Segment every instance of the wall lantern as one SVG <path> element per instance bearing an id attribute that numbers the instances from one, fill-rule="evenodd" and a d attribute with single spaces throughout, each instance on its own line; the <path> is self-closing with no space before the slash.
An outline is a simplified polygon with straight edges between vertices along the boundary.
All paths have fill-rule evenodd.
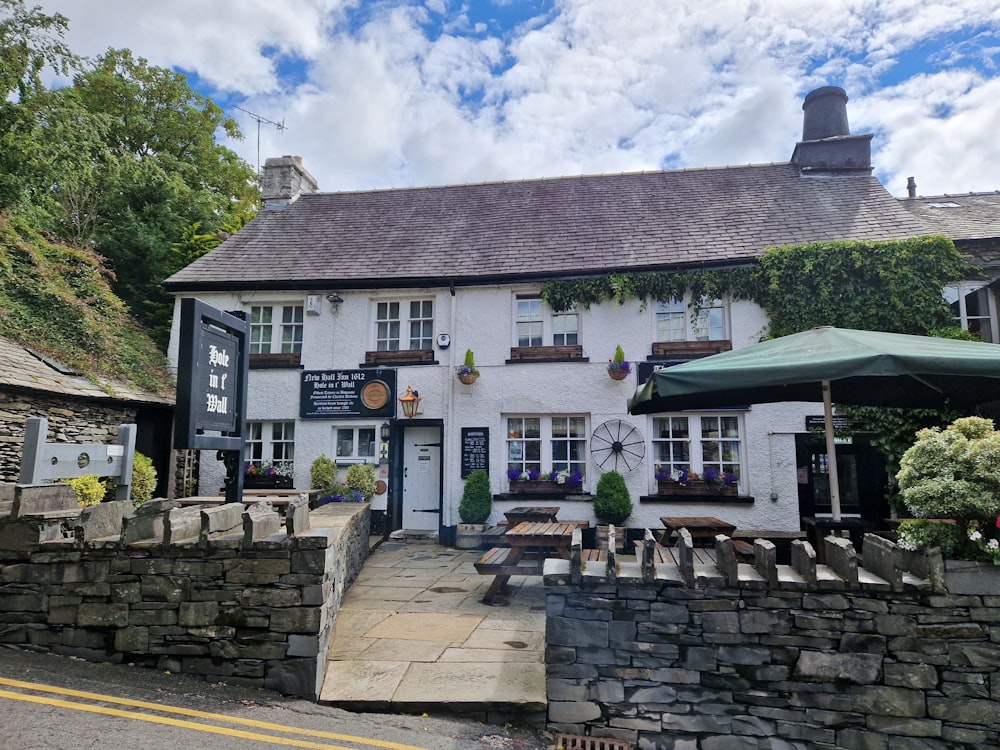
<path id="1" fill-rule="evenodd" d="M 380 431 L 380 440 L 383 442 L 387 442 L 390 440 L 391 432 L 391 426 L 388 422 L 384 422 L 381 426 Z"/>
<path id="2" fill-rule="evenodd" d="M 408 385 L 405 394 L 399 398 L 403 413 L 407 418 L 411 419 L 417 414 L 419 402 L 421 401 L 417 391 L 415 391 Z"/>

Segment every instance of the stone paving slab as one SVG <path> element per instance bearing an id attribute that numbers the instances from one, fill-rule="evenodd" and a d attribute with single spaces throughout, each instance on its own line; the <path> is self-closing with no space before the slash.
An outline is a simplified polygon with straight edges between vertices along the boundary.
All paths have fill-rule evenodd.
<path id="1" fill-rule="evenodd" d="M 544 658 L 545 596 L 541 577 L 511 577 L 512 596 L 500 596 L 492 606 L 481 602 L 492 577 L 479 575 L 472 564 L 483 554 L 478 550 L 456 550 L 429 544 L 387 543 L 372 552 L 354 585 L 347 592 L 335 625 L 335 634 L 328 652 L 329 664 L 320 701 L 356 710 L 378 710 L 479 713 L 486 721 L 495 716 L 539 714 L 543 722 L 546 703 Z"/>

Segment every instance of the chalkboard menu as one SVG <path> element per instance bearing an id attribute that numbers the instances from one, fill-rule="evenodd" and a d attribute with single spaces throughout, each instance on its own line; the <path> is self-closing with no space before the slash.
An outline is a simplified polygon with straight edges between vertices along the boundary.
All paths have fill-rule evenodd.
<path id="1" fill-rule="evenodd" d="M 462 449 L 461 456 L 461 478 L 467 478 L 475 470 L 489 471 L 489 430 L 486 426 L 477 428 L 461 428 Z"/>

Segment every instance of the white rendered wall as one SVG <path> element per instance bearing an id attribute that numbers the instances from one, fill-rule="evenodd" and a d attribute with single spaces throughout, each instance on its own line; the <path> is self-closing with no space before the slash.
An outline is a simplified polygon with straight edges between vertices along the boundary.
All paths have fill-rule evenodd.
<path id="1" fill-rule="evenodd" d="M 620 419 L 636 427 L 646 439 L 646 457 L 635 470 L 624 475 L 636 506 L 628 526 L 661 529 L 660 515 L 717 515 L 745 528 L 799 529 L 794 434 L 804 432 L 805 415 L 822 413 L 818 404 L 774 404 L 753 406 L 743 414 L 744 456 L 740 492 L 757 498 L 752 505 L 733 504 L 637 502 L 640 496 L 656 495 L 651 448 L 652 416 L 628 416 L 625 404 L 638 385 L 635 373 L 623 381 L 611 381 L 605 369 L 619 343 L 632 364 L 646 360 L 655 336 L 654 304 L 642 310 L 639 302 L 607 303 L 580 310 L 580 339 L 587 362 L 507 364 L 514 339 L 514 295 L 537 293 L 537 287 L 459 287 L 453 297 L 446 288 L 430 290 L 337 291 L 345 301 L 335 308 L 324 299 L 328 290 L 319 290 L 323 304 L 319 315 L 305 315 L 301 363 L 304 370 L 358 369 L 368 350 L 374 349 L 374 302 L 380 300 L 434 299 L 435 334 L 446 333 L 452 337 L 449 349 L 434 349 L 439 366 L 397 367 L 397 397 L 410 385 L 421 394 L 421 418 L 444 421 L 443 475 L 444 526 L 458 524 L 457 507 L 463 485 L 460 475 L 461 427 L 489 427 L 491 487 L 496 495 L 507 492 L 504 415 L 585 415 L 591 432 L 604 421 Z M 248 419 L 274 421 L 296 420 L 295 455 L 296 487 L 308 487 L 310 464 L 320 455 L 335 456 L 333 437 L 336 427 L 372 424 L 371 420 L 298 420 L 301 369 L 251 369 L 249 378 Z M 764 311 L 749 301 L 732 305 L 729 324 L 734 349 L 757 342 L 768 333 Z M 257 304 L 303 304 L 307 292 L 244 292 L 242 294 L 198 294 L 205 303 L 224 310 L 245 309 Z M 213 452 L 204 452 L 201 493 L 215 493 L 222 484 L 223 471 Z M 473 385 L 462 385 L 453 374 L 470 347 L 482 377 Z M 560 501 L 561 517 L 594 521 L 590 503 Z M 522 503 L 513 499 L 495 503 L 492 521 L 500 521 L 504 510 Z M 589 465 L 584 490 L 592 493 L 600 471 Z M 177 362 L 177 311 L 168 355 Z M 374 504 L 375 509 L 385 509 L 384 494 Z"/>

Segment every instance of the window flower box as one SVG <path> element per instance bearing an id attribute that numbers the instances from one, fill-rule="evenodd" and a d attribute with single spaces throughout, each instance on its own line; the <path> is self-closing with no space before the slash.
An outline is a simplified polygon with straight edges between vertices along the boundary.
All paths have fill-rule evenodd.
<path id="1" fill-rule="evenodd" d="M 271 476 L 254 476 L 246 475 L 244 478 L 244 489 L 291 489 L 293 485 L 293 481 L 292 477 L 279 475 Z"/>
<path id="2" fill-rule="evenodd" d="M 553 494 L 564 495 L 573 490 L 579 491 L 579 486 L 574 487 L 564 484 L 560 484 L 547 480 L 517 480 L 510 482 L 510 494 Z"/>
<path id="3" fill-rule="evenodd" d="M 702 480 L 695 480 L 682 484 L 672 480 L 662 480 L 657 482 L 659 495 L 695 495 L 706 496 L 710 495 L 733 496 L 737 495 L 738 489 L 736 484 L 709 484 Z"/>

